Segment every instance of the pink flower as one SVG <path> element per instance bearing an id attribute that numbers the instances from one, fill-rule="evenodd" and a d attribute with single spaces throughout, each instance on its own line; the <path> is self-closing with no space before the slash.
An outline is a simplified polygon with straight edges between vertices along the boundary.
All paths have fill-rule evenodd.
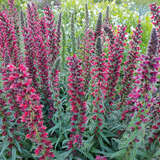
<path id="1" fill-rule="evenodd" d="M 71 139 L 68 143 L 68 149 L 70 149 L 76 147 L 80 147 L 82 143 L 82 134 L 85 130 L 85 123 L 87 122 L 86 111 L 86 103 L 84 100 L 84 94 L 85 96 L 84 89 L 84 80 L 82 77 L 82 72 L 81 63 L 79 59 L 78 59 L 76 55 L 72 55 L 74 56 L 68 58 L 69 62 L 68 62 L 70 73 L 69 77 L 68 78 L 68 93 L 70 97 L 71 111 L 72 115 L 71 120 L 71 127 L 72 127 L 70 131 L 72 135 L 73 135 Z M 77 132 L 78 134 L 74 133 Z"/>
<path id="2" fill-rule="evenodd" d="M 42 144 L 45 146 L 42 150 L 45 158 L 51 156 L 52 148 L 51 142 L 48 139 L 48 133 L 44 130 L 47 128 L 43 125 L 43 121 L 42 110 L 43 106 L 40 103 L 40 99 L 39 95 L 35 92 L 35 90 L 32 86 L 31 81 L 32 81 L 29 77 L 29 75 L 25 66 L 21 64 L 17 67 L 11 67 L 15 69 L 10 71 L 9 72 L 9 68 L 11 65 L 7 66 L 9 67 L 2 70 L 4 74 L 2 74 L 4 81 L 3 85 L 5 90 L 6 89 L 8 94 L 7 95 L 8 103 L 11 107 L 10 108 L 14 114 L 14 117 L 17 121 L 17 123 L 20 123 L 20 119 L 24 127 L 28 130 L 26 133 L 26 139 L 30 139 L 35 145 L 39 145 Z M 10 76 L 16 73 L 16 79 L 12 79 L 12 81 L 8 81 L 7 76 Z M 35 150 L 36 154 L 40 153 L 39 152 L 38 150 L 39 149 Z M 46 146 L 50 153 L 46 152 Z M 14 98 L 10 98 L 11 95 Z M 5 74 L 6 72 L 7 70 L 7 74 Z M 12 132 L 14 133 L 14 129 Z M 27 77 L 25 76 L 28 75 Z M 29 91 L 31 90 L 32 92 Z M 38 137 L 36 136 L 39 135 Z"/>
<path id="3" fill-rule="evenodd" d="M 107 160 L 107 158 L 103 156 L 98 156 L 100 155 L 96 156 L 96 160 Z"/>

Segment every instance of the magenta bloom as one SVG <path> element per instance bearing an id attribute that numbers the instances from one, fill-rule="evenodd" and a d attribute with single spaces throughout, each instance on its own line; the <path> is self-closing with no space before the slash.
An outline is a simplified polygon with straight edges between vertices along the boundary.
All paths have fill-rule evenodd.
<path id="1" fill-rule="evenodd" d="M 98 156 L 100 155 L 96 156 L 96 159 L 94 160 L 107 160 L 107 158 L 103 156 Z"/>
<path id="2" fill-rule="evenodd" d="M 57 33 L 56 26 L 54 20 L 54 16 L 51 9 L 48 7 L 46 7 L 44 12 L 45 14 L 46 23 L 46 27 L 48 34 L 48 40 L 49 52 L 48 56 L 49 54 L 49 64 L 52 65 L 53 65 L 59 53 L 59 46 L 60 48 L 59 43 L 60 35 L 60 31 L 59 29 Z M 59 24 L 60 26 L 60 21 Z"/>
<path id="3" fill-rule="evenodd" d="M 0 51 L 2 55 L 3 61 L 4 62 L 3 65 L 5 65 L 5 66 L 10 63 L 14 63 L 12 64 L 17 65 L 20 63 L 20 59 L 19 54 L 20 56 L 20 50 L 18 46 L 18 41 L 16 35 L 16 33 L 13 22 L 9 19 L 9 15 L 7 11 L 4 11 L 0 12 Z"/>
<path id="4" fill-rule="evenodd" d="M 68 148 L 70 149 L 76 147 L 80 147 L 82 144 L 82 134 L 85 130 L 85 123 L 87 122 L 86 111 L 86 103 L 84 100 L 85 93 L 84 92 L 84 80 L 82 77 L 82 73 L 81 62 L 75 55 L 73 56 L 68 58 L 68 62 L 70 74 L 68 78 L 68 89 L 69 87 L 68 93 L 70 96 L 71 111 L 72 115 L 71 120 L 71 129 L 70 140 L 68 143 Z"/>
<path id="5" fill-rule="evenodd" d="M 124 48 L 125 45 L 124 40 L 126 39 L 125 34 L 126 36 L 125 30 L 126 32 L 126 27 L 122 26 L 120 27 L 119 25 L 118 29 L 118 33 L 114 39 L 114 44 L 111 40 L 110 45 L 108 58 L 107 69 L 107 81 L 106 98 L 110 99 L 110 102 L 115 94 L 115 88 L 118 82 L 120 76 L 120 72 L 121 64 L 123 56 Z"/>
<path id="6" fill-rule="evenodd" d="M 103 119 L 99 117 L 103 117 L 105 112 L 103 104 L 105 102 L 103 101 L 106 94 L 106 62 L 105 53 L 102 52 L 102 48 L 101 39 L 100 37 L 97 38 L 96 49 L 96 53 L 94 53 L 94 56 L 92 62 L 92 66 L 93 66 L 91 71 L 92 79 L 92 96 L 94 97 L 94 101 L 93 99 L 92 103 L 94 107 L 94 111 L 93 109 L 94 114 L 93 119 L 95 120 L 96 126 L 96 131 L 94 132 L 97 132 L 97 130 L 102 129 L 103 121 Z M 100 116 L 101 115 L 103 116 Z"/>
<path id="7" fill-rule="evenodd" d="M 40 103 L 40 98 L 36 91 L 32 86 L 32 81 L 29 77 L 29 74 L 26 67 L 22 64 L 21 64 L 17 67 L 12 64 L 8 64 L 7 68 L 3 69 L 3 76 L 2 74 L 3 82 L 4 90 L 5 90 L 7 94 L 6 95 L 8 102 L 10 106 L 10 110 L 14 112 L 14 116 L 16 120 L 17 118 L 17 124 L 19 120 L 23 125 L 25 129 L 27 129 L 26 135 L 26 139 L 29 139 L 36 145 L 35 154 L 41 157 L 38 159 L 43 159 L 54 157 L 54 155 L 52 152 L 52 146 L 51 141 L 48 140 L 48 135 L 46 131 L 45 130 L 46 128 L 43 123 L 43 119 L 42 110 L 43 106 Z"/>
<path id="8" fill-rule="evenodd" d="M 124 76 L 122 82 L 122 88 L 120 92 L 121 100 L 120 106 L 123 105 L 124 105 L 126 97 L 127 97 L 130 92 L 132 88 L 131 87 L 134 81 L 133 80 L 133 75 L 135 71 L 136 67 L 137 59 L 139 55 L 139 51 L 140 49 L 139 44 L 141 43 L 141 39 L 142 35 L 141 37 L 142 31 L 141 24 L 139 23 L 136 28 L 133 32 L 132 39 L 130 42 L 130 49 L 129 54 L 127 58 L 127 61 L 123 64 L 125 64 L 124 67 Z"/>
<path id="9" fill-rule="evenodd" d="M 87 29 L 83 38 L 82 47 L 81 46 L 82 52 L 82 57 L 83 55 L 82 59 L 83 71 L 83 75 L 85 82 L 85 91 L 88 91 L 89 85 L 89 83 L 91 79 L 91 70 L 92 62 L 94 55 L 93 55 L 95 48 L 95 33 L 91 30 Z"/>

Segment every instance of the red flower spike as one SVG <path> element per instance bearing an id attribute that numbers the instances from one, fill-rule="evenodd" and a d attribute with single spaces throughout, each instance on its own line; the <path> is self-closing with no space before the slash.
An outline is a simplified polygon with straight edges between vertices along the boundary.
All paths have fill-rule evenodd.
<path id="1" fill-rule="evenodd" d="M 48 56 L 49 54 L 49 62 L 51 66 L 53 65 L 59 53 L 59 43 L 60 35 L 60 31 L 58 31 L 59 38 L 57 35 L 56 26 L 54 20 L 54 16 L 50 8 L 47 6 L 45 9 L 44 13 L 45 13 L 46 24 L 46 28 L 48 33 L 48 40 L 49 52 Z"/>
<path id="2" fill-rule="evenodd" d="M 68 143 L 68 149 L 70 149 L 76 147 L 80 147 L 82 144 L 82 134 L 85 130 L 85 124 L 87 121 L 87 117 L 85 116 L 86 110 L 86 104 L 84 100 L 84 94 L 85 96 L 84 89 L 84 79 L 80 77 L 82 77 L 82 72 L 81 63 L 79 59 L 75 55 L 71 57 L 68 57 L 68 62 L 70 73 L 69 77 L 68 78 L 68 88 L 69 88 L 68 92 L 70 96 L 71 112 L 72 112 L 71 125 L 72 126 L 71 131 L 70 130 L 72 136 L 70 141 Z"/>
<path id="3" fill-rule="evenodd" d="M 92 103 L 94 107 L 94 108 L 93 112 L 96 114 L 92 117 L 96 122 L 94 122 L 98 125 L 96 126 L 97 128 L 95 132 L 97 132 L 99 128 L 101 130 L 103 126 L 103 120 L 99 118 L 100 115 L 104 116 L 104 109 L 102 103 L 103 105 L 103 100 L 106 93 L 106 86 L 105 88 L 106 80 L 106 60 L 105 55 L 102 51 L 102 49 L 101 38 L 99 37 L 97 38 L 96 49 L 92 62 L 92 67 L 93 65 L 91 72 L 92 85 L 93 89 L 92 88 L 92 93 L 91 93 L 94 98 L 94 101 L 93 99 Z"/>
<path id="4" fill-rule="evenodd" d="M 19 54 L 20 56 L 20 50 L 17 44 L 18 42 L 16 35 L 16 34 L 13 22 L 9 19 L 9 15 L 8 12 L 3 11 L 1 12 L 0 13 L 0 28 L 1 32 L 0 35 L 1 39 L 0 40 L 0 51 L 2 52 L 3 66 L 7 66 L 9 63 L 13 63 L 14 65 L 18 65 L 20 63 L 20 59 Z"/>
<path id="5" fill-rule="evenodd" d="M 130 48 L 131 50 L 129 51 L 129 55 L 128 55 L 126 63 L 125 61 L 124 72 L 124 77 L 122 81 L 122 88 L 120 92 L 121 99 L 121 103 L 118 105 L 121 106 L 125 104 L 125 100 L 128 95 L 130 92 L 132 88 L 131 89 L 131 85 L 133 82 L 133 78 L 134 72 L 136 68 L 137 59 L 139 54 L 139 50 L 138 52 L 137 47 L 139 47 L 139 44 L 140 46 L 142 35 L 141 37 L 142 29 L 140 22 L 139 22 L 138 26 L 137 24 L 136 30 L 133 31 L 132 40 L 128 43 L 130 43 Z"/>
<path id="6" fill-rule="evenodd" d="M 112 43 L 109 49 L 109 53 L 107 67 L 107 76 L 106 74 L 107 79 L 106 98 L 108 98 L 110 102 L 111 102 L 114 96 L 115 90 L 115 88 L 117 84 L 118 80 L 120 76 L 120 68 L 122 60 L 124 48 L 124 44 L 125 36 L 126 27 L 122 26 L 120 27 L 118 27 L 118 32 L 116 36 L 115 38 L 114 36 L 114 45 L 112 41 Z"/>
<path id="7" fill-rule="evenodd" d="M 29 77 L 29 72 L 28 74 L 27 69 L 24 65 L 20 64 L 17 68 L 11 64 L 6 67 L 8 68 L 3 69 L 3 74 L 2 74 L 4 81 L 3 85 L 5 90 L 10 94 L 14 93 L 14 96 L 17 97 L 10 100 L 10 105 L 13 105 L 12 108 L 14 111 L 18 110 L 15 114 L 15 119 L 16 119 L 20 118 L 22 123 L 24 127 L 28 129 L 27 133 L 26 134 L 26 138 L 29 139 L 36 145 L 35 154 L 39 155 L 44 157 L 45 160 L 48 156 L 48 158 L 52 156 L 53 156 L 52 151 L 52 147 L 51 143 L 48 139 L 48 133 L 46 133 L 45 128 L 43 124 L 42 107 L 43 107 L 40 103 L 40 99 L 39 95 L 37 95 L 36 91 L 32 86 L 31 80 Z M 15 74 L 16 75 L 16 79 L 11 79 L 13 80 L 8 82 L 7 76 L 14 75 Z M 39 148 L 43 143 L 43 147 L 41 152 Z M 14 129 L 11 128 L 10 132 L 14 132 Z M 24 105 L 25 103 L 25 107 L 21 107 Z M 16 105 L 13 104 L 16 103 Z M 27 87 L 26 85 L 27 82 Z M 14 87 L 9 87 L 12 86 Z"/>

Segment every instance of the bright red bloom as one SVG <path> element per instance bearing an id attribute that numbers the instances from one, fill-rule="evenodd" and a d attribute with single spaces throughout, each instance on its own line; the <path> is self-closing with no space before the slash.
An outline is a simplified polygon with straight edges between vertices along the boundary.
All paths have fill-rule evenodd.
<path id="1" fill-rule="evenodd" d="M 141 24 L 139 23 L 136 28 L 133 32 L 132 39 L 130 42 L 130 48 L 131 50 L 129 51 L 129 55 L 128 55 L 126 63 L 125 61 L 124 72 L 124 76 L 122 82 L 122 88 L 120 92 L 121 100 L 121 102 L 119 106 L 124 105 L 126 98 L 130 92 L 132 88 L 131 87 L 134 79 L 133 78 L 134 72 L 136 68 L 136 65 L 139 52 L 139 45 L 141 42 L 142 35 L 141 37 L 142 31 Z"/>
<path id="2" fill-rule="evenodd" d="M 71 129 L 71 135 L 72 135 L 71 139 L 68 143 L 68 148 L 70 149 L 76 146 L 79 147 L 81 146 L 82 142 L 82 134 L 85 130 L 85 124 L 87 121 L 87 117 L 85 116 L 86 112 L 86 103 L 84 100 L 84 94 L 85 96 L 84 89 L 84 79 L 80 77 L 82 77 L 82 72 L 81 63 L 79 59 L 75 55 L 71 57 L 68 57 L 68 62 L 70 73 L 70 74 L 68 78 L 68 89 L 69 87 L 68 94 L 70 95 L 71 113 L 72 111 L 71 124 L 72 128 Z M 76 134 L 77 133 L 79 134 Z"/>
<path id="3" fill-rule="evenodd" d="M 27 133 L 26 134 L 26 138 L 31 140 L 36 146 L 37 147 L 35 151 L 35 153 L 41 156 L 44 156 L 44 158 L 53 156 L 51 143 L 48 139 L 48 133 L 45 131 L 46 127 L 44 127 L 43 122 L 42 110 L 43 106 L 40 103 L 40 98 L 35 89 L 31 86 L 32 82 L 27 71 L 27 69 L 24 65 L 20 64 L 19 67 L 16 67 L 11 64 L 5 69 L 3 69 L 3 78 L 4 84 L 3 82 L 4 90 L 8 91 L 7 92 L 7 97 L 9 100 L 9 104 L 12 105 L 10 109 L 14 111 L 14 115 L 18 122 L 19 117 L 24 127 L 28 129 Z M 7 77 L 9 77 L 12 75 L 16 75 L 16 78 L 10 79 L 9 82 Z M 41 153 L 39 150 L 39 146 L 43 144 L 44 146 Z M 9 97 L 11 96 L 15 96 L 10 101 Z"/>

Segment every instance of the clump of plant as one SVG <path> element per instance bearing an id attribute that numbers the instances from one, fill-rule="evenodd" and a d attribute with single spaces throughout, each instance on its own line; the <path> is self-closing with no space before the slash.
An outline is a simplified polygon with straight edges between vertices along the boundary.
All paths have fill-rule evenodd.
<path id="1" fill-rule="evenodd" d="M 110 22 L 109 15 L 109 6 L 107 9 L 107 14 L 105 20 L 102 19 L 102 13 L 99 14 L 95 30 L 89 26 L 89 16 L 88 7 L 86 4 L 86 26 L 83 36 L 78 38 L 80 39 L 76 48 L 75 27 L 75 18 L 72 14 L 71 21 L 72 35 L 70 38 L 72 45 L 72 55 L 65 59 L 66 50 L 65 47 L 65 31 L 61 23 L 62 14 L 60 13 L 57 22 L 49 5 L 43 9 L 44 13 L 40 16 L 34 3 L 29 3 L 27 7 L 27 12 L 25 16 L 21 11 L 21 16 L 16 23 L 14 17 L 18 13 L 14 5 L 14 0 L 9 0 L 10 10 L 5 9 L 0 12 L 0 53 L 1 61 L 0 72 L 1 76 L 0 91 L 0 116 L 2 121 L 0 133 L 0 159 L 17 159 L 50 160 L 55 159 L 59 160 L 64 159 L 108 160 L 113 159 L 121 160 L 137 159 L 142 160 L 146 159 L 159 158 L 160 154 L 159 149 L 160 140 L 159 133 L 160 126 L 159 113 L 160 98 L 158 92 L 158 78 L 160 54 L 160 6 L 153 4 L 150 5 L 153 26 L 146 53 L 141 54 L 142 31 L 141 22 L 139 19 L 137 26 L 133 31 L 129 41 L 127 37 L 127 26 L 121 25 L 115 26 Z M 61 44 L 61 29 L 62 27 L 63 39 Z"/>

